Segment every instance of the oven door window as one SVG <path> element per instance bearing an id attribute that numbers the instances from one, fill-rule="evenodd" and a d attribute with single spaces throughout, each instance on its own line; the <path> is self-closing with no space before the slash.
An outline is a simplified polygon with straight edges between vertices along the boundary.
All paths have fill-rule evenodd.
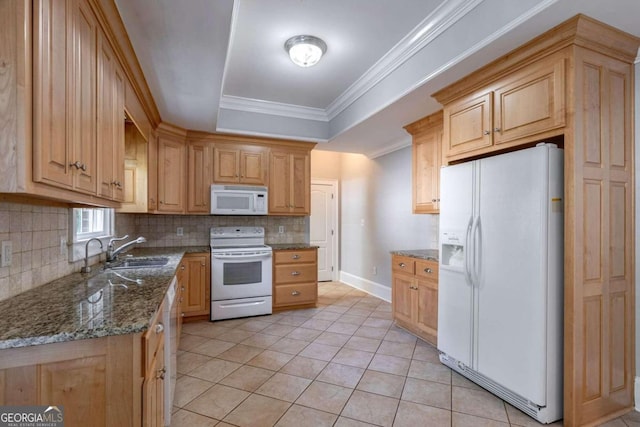
<path id="1" fill-rule="evenodd" d="M 262 261 L 253 261 L 251 262 L 242 262 L 224 263 L 223 268 L 223 286 L 255 284 L 262 282 Z"/>

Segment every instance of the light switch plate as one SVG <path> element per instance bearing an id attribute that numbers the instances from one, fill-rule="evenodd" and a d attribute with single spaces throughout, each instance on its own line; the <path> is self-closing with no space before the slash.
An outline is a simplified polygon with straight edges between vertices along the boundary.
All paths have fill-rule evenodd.
<path id="1" fill-rule="evenodd" d="M 177 227 L 177 236 L 183 236 L 183 227 Z"/>
<path id="2" fill-rule="evenodd" d="M 3 241 L 1 245 L 1 254 L 0 267 L 6 267 L 11 266 L 12 260 L 12 242 L 10 241 Z"/>

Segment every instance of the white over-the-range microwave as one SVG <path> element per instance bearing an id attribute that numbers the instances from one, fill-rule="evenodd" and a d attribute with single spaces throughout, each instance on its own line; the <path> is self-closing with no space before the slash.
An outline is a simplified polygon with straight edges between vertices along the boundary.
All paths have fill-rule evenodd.
<path id="1" fill-rule="evenodd" d="M 268 192 L 266 187 L 258 186 L 228 185 L 221 185 L 215 184 L 211 186 L 211 214 L 222 215 L 268 215 Z"/>

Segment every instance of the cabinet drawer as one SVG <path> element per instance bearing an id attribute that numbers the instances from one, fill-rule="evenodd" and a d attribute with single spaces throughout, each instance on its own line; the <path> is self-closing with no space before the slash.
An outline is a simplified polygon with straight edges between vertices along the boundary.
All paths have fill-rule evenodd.
<path id="1" fill-rule="evenodd" d="M 274 305 L 295 305 L 307 303 L 315 303 L 317 296 L 317 283 L 305 283 L 281 285 L 275 286 L 274 297 Z"/>
<path id="2" fill-rule="evenodd" d="M 392 268 L 394 272 L 403 272 L 409 274 L 415 274 L 415 260 L 414 258 L 396 255 L 392 256 Z"/>
<path id="3" fill-rule="evenodd" d="M 316 262 L 316 249 L 307 249 L 303 250 L 296 250 L 274 251 L 274 264 L 286 264 L 303 263 L 307 263 Z"/>
<path id="4" fill-rule="evenodd" d="M 436 281 L 438 280 L 438 263 L 434 261 L 416 260 L 415 267 L 415 275 L 421 278 L 430 279 Z"/>
<path id="5" fill-rule="evenodd" d="M 284 283 L 288 283 L 309 282 L 316 281 L 317 277 L 317 266 L 314 262 L 313 264 L 287 265 L 280 265 L 275 267 L 275 283 L 279 284 Z"/>

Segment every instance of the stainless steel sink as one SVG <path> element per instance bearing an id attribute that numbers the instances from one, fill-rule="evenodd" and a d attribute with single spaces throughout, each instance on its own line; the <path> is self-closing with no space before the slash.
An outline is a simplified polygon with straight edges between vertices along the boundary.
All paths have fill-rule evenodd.
<path id="1" fill-rule="evenodd" d="M 107 264 L 105 267 L 108 269 L 130 269 L 145 268 L 160 267 L 166 265 L 170 259 L 167 257 L 155 257 L 153 258 L 127 258 L 123 260 L 118 261 L 114 263 Z"/>

